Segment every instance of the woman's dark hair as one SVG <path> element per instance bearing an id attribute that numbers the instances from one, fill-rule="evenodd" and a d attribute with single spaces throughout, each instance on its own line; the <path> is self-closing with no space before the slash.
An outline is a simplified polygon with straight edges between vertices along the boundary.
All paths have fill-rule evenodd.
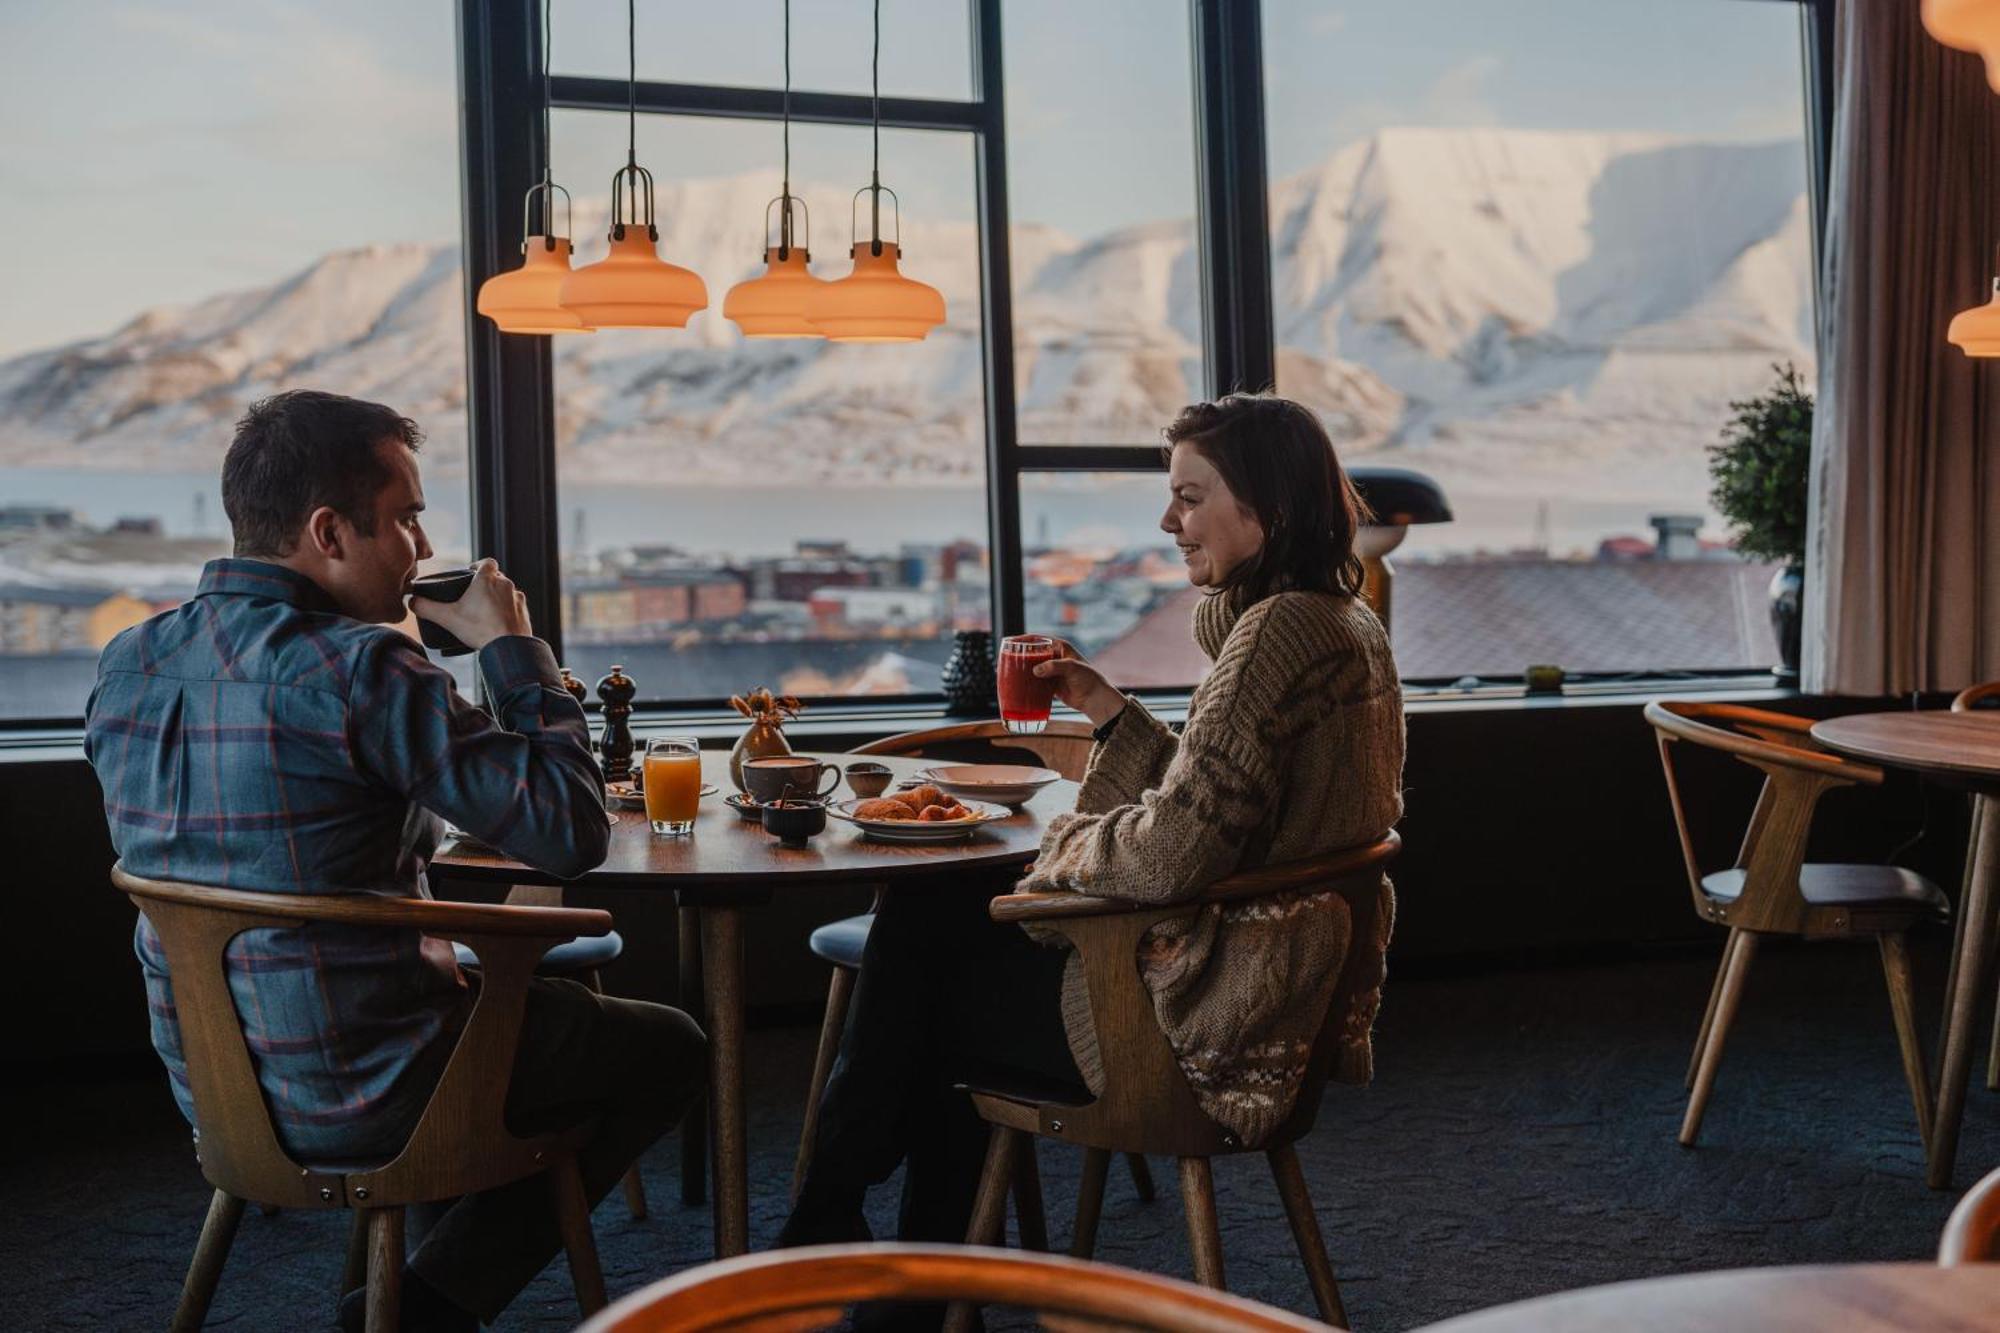
<path id="1" fill-rule="evenodd" d="M 1254 513 L 1266 535 L 1261 552 L 1230 573 L 1220 590 L 1238 593 L 1246 606 L 1279 591 L 1314 591 L 1354 597 L 1363 589 L 1364 570 L 1355 550 L 1358 529 L 1372 516 L 1338 460 L 1331 439 L 1314 413 L 1296 402 L 1272 395 L 1239 393 L 1185 407 L 1164 433 L 1169 454 L 1179 444 L 1194 448 L 1216 469 L 1233 495 Z"/>
<path id="2" fill-rule="evenodd" d="M 301 390 L 276 394 L 253 403 L 239 422 L 222 468 L 222 501 L 233 530 L 235 555 L 246 557 L 290 555 L 308 516 L 322 505 L 336 510 L 366 536 L 373 533 L 376 498 L 393 478 L 377 454 L 378 443 L 390 438 L 416 451 L 424 438 L 416 423 L 383 405 L 320 391 Z"/>

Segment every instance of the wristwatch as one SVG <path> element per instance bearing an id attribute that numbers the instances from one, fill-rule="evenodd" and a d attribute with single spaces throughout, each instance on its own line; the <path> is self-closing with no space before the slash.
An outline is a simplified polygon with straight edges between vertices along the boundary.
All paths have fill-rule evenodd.
<path id="1" fill-rule="evenodd" d="M 1129 703 L 1124 706 L 1107 722 L 1093 730 L 1092 734 L 1093 742 L 1101 744 L 1108 740 L 1129 707 Z"/>

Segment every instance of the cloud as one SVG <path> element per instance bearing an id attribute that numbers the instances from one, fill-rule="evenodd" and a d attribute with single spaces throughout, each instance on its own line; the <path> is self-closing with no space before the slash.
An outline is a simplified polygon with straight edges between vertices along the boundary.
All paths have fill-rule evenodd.
<path id="1" fill-rule="evenodd" d="M 1346 28 L 1349 16 L 1345 10 L 1332 9 L 1312 14 L 1306 21 L 1306 28 L 1308 33 L 1315 36 L 1332 36 Z"/>
<path id="2" fill-rule="evenodd" d="M 1496 124 L 1500 117 L 1492 97 L 1491 83 L 1502 67 L 1501 57 L 1481 52 L 1447 69 L 1422 94 L 1420 113 L 1425 124 L 1455 126 Z"/>

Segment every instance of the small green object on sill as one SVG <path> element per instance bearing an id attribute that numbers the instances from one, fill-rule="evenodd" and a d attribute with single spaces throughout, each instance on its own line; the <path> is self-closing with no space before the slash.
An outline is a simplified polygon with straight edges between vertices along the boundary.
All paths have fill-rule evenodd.
<path id="1" fill-rule="evenodd" d="M 1526 694 L 1531 695 L 1562 695 L 1566 672 L 1558 665 L 1529 665 L 1525 672 Z"/>

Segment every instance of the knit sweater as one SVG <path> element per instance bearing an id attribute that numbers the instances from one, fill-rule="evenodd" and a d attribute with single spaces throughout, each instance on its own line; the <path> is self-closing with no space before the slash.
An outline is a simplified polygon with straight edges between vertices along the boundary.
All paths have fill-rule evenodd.
<path id="1" fill-rule="evenodd" d="M 1230 593 L 1203 598 L 1194 617 L 1195 638 L 1215 666 L 1194 693 L 1180 738 L 1133 700 L 1091 757 L 1075 812 L 1053 818 L 1023 892 L 1071 891 L 1160 905 L 1184 901 L 1236 871 L 1367 844 L 1381 838 L 1400 818 L 1404 731 L 1398 676 L 1384 627 L 1360 599 L 1284 591 L 1242 609 Z M 1207 904 L 1149 930 L 1140 948 L 1139 967 L 1162 1028 L 1204 1112 L 1250 1147 L 1259 1144 L 1290 1115 L 1329 1004 L 1338 1006 L 1340 1041 L 1332 1076 L 1364 1084 L 1372 1075 L 1370 1032 L 1378 1004 L 1395 898 L 1387 876 L 1361 893 L 1309 888 L 1227 904 Z M 1064 974 L 1063 1010 L 1072 1053 L 1092 1092 L 1102 1092 L 1103 1074 L 1081 966 L 1072 956 Z"/>

